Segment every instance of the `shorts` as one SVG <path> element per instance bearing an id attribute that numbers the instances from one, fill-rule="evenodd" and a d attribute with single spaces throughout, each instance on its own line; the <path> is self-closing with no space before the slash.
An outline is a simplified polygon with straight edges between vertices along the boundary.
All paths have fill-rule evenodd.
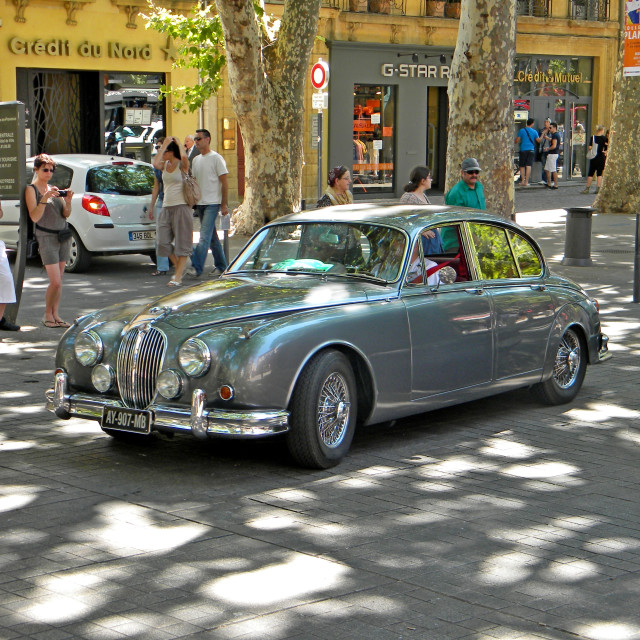
<path id="1" fill-rule="evenodd" d="M 597 155 L 589 161 L 588 172 L 588 177 L 592 177 L 597 174 L 597 175 L 602 177 L 605 166 L 606 158 L 603 154 L 602 156 Z"/>
<path id="2" fill-rule="evenodd" d="M 524 151 L 519 151 L 519 166 L 521 167 L 532 166 L 534 162 L 535 156 L 535 150 L 528 150 Z"/>
<path id="3" fill-rule="evenodd" d="M 173 255 L 179 257 L 191 255 L 193 247 L 193 212 L 191 207 L 185 204 L 161 208 L 157 221 L 157 256 L 166 257 Z"/>
<path id="4" fill-rule="evenodd" d="M 548 154 L 547 159 L 545 163 L 544 170 L 553 173 L 557 172 L 557 163 L 559 154 Z"/>
<path id="5" fill-rule="evenodd" d="M 39 233 L 36 229 L 36 237 L 39 247 L 39 252 L 44 266 L 65 262 L 69 259 L 70 253 L 71 237 L 60 244 L 57 234 L 45 232 Z"/>

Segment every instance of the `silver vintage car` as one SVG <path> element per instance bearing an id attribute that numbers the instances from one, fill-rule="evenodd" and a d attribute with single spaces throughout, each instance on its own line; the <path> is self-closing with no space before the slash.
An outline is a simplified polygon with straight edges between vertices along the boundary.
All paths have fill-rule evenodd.
<path id="1" fill-rule="evenodd" d="M 352 205 L 285 216 L 259 230 L 219 280 L 204 282 L 154 300 L 135 300 L 83 316 L 66 332 L 58 346 L 54 387 L 47 392 L 47 407 L 60 418 L 83 417 L 99 421 L 102 429 L 113 437 L 148 438 L 152 432 L 248 438 L 282 434 L 295 461 L 308 468 L 326 468 L 336 464 L 347 454 L 356 428 L 471 400 L 519 387 L 529 387 L 541 401 L 555 405 L 573 400 L 582 385 L 587 366 L 607 358 L 607 338 L 601 332 L 597 303 L 572 281 L 551 274 L 536 242 L 515 223 L 483 212 L 447 207 Z"/>

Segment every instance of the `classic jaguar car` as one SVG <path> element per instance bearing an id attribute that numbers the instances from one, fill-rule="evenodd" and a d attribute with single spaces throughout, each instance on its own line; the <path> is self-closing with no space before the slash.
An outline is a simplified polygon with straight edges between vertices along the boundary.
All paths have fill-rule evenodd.
<path id="1" fill-rule="evenodd" d="M 47 407 L 60 418 L 81 417 L 95 419 L 111 437 L 147 438 L 154 432 L 246 438 L 283 434 L 295 462 L 310 468 L 326 468 L 338 463 L 348 452 L 356 428 L 475 399 L 519 387 L 530 387 L 539 400 L 553 405 L 572 401 L 581 387 L 587 366 L 607 358 L 607 338 L 601 331 L 597 302 L 571 280 L 552 275 L 536 242 L 514 222 L 478 211 L 447 207 L 376 206 L 360 204 L 284 216 L 256 233 L 219 280 L 204 282 L 157 299 L 118 304 L 80 317 L 62 338 L 57 352 L 54 388 L 47 392 Z"/>

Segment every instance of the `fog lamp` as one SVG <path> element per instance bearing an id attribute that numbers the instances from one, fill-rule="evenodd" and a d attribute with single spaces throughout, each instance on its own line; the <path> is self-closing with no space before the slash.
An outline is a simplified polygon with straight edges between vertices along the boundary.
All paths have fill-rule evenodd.
<path id="1" fill-rule="evenodd" d="M 115 380 L 115 372 L 109 365 L 103 364 L 99 364 L 91 371 L 91 379 L 94 386 L 99 392 L 104 393 L 111 389 Z"/>
<path id="2" fill-rule="evenodd" d="M 179 372 L 171 369 L 160 372 L 158 376 L 156 386 L 158 393 L 167 399 L 173 399 L 177 397 L 182 393 L 183 383 L 182 377 Z"/>
<path id="3" fill-rule="evenodd" d="M 100 361 L 103 353 L 103 344 L 99 335 L 91 329 L 80 333 L 76 337 L 74 343 L 74 351 L 77 359 L 83 366 L 92 366 Z"/>

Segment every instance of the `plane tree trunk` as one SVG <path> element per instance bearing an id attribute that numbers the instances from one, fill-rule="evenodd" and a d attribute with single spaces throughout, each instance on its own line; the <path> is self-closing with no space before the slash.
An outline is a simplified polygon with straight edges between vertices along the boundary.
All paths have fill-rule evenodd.
<path id="1" fill-rule="evenodd" d="M 516 0 L 462 0 L 458 35 L 448 87 L 449 103 L 449 125 L 446 164 L 447 173 L 446 186 L 447 192 L 460 178 L 460 164 L 465 157 L 475 157 L 483 170 L 479 178 L 484 186 L 487 208 L 510 218 L 514 212 L 513 160 L 512 155 L 514 142 L 513 127 L 513 82 L 516 27 Z"/>

